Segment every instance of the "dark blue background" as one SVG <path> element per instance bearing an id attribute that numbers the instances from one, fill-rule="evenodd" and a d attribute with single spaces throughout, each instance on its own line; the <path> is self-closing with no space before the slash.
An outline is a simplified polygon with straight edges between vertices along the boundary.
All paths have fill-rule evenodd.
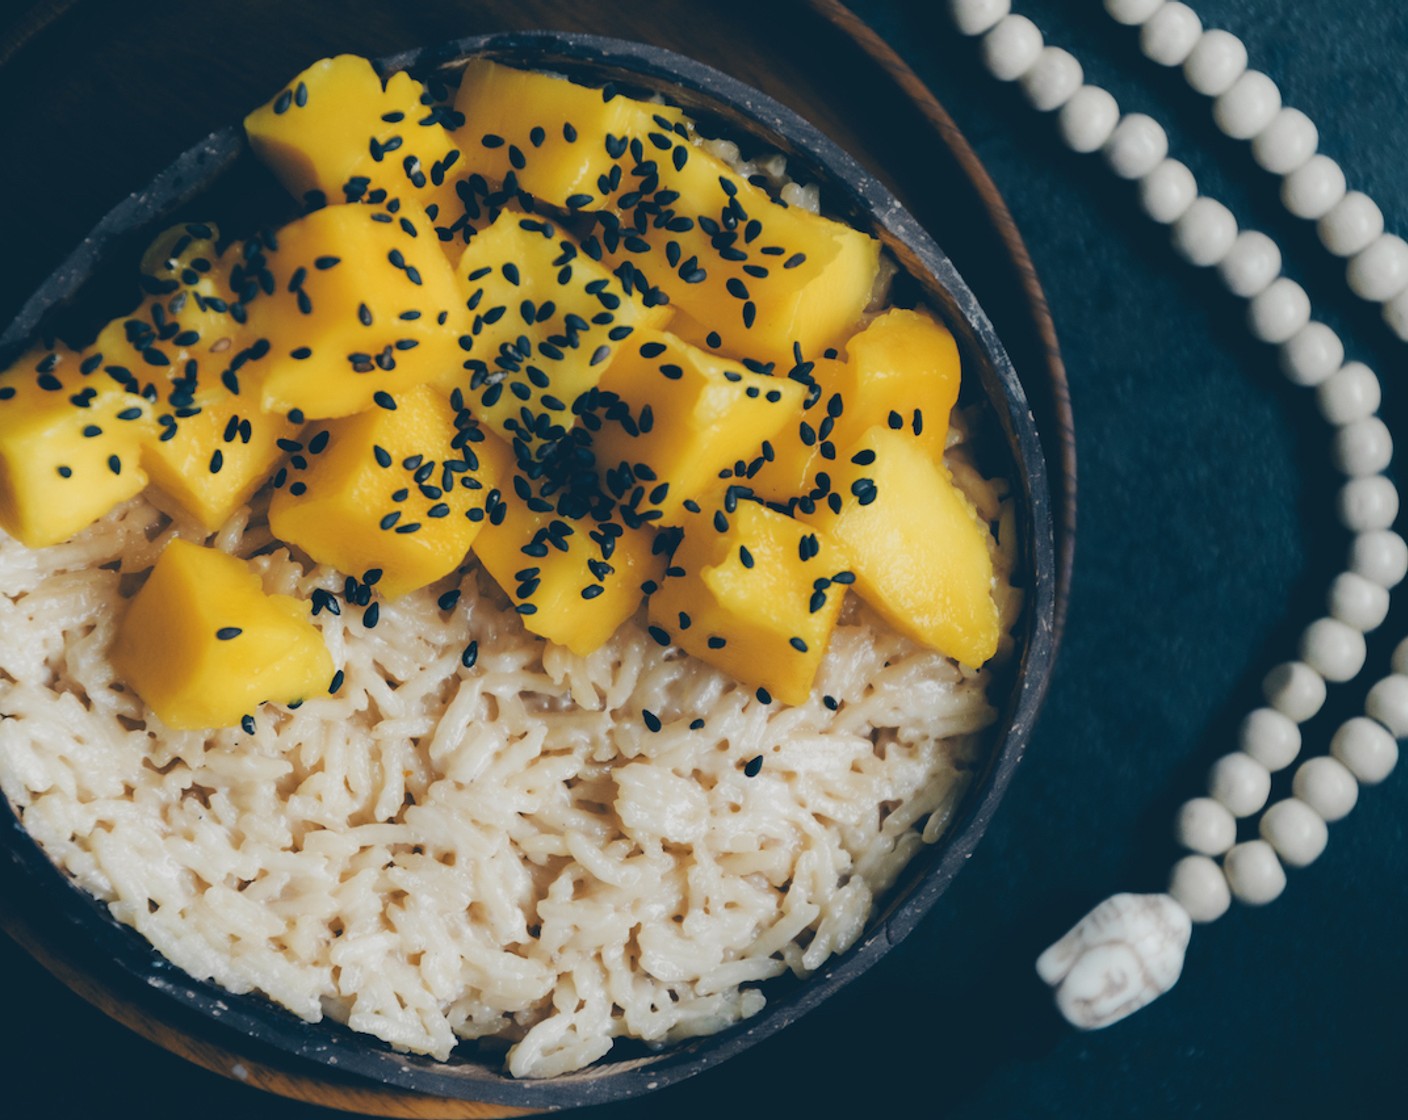
<path id="1" fill-rule="evenodd" d="M 957 119 L 1007 198 L 1045 284 L 1071 377 L 1082 473 L 1076 578 L 1062 660 L 1030 754 L 975 859 L 917 933 L 857 984 L 801 1023 L 715 1071 L 642 1101 L 582 1113 L 583 1120 L 732 1114 L 1151 1117 L 1402 1113 L 1408 984 L 1405 819 L 1408 773 L 1364 793 L 1315 866 L 1292 874 L 1285 897 L 1263 910 L 1238 909 L 1194 936 L 1184 977 L 1172 993 L 1124 1025 L 1080 1036 L 1059 1025 L 1031 969 L 1036 953 L 1097 901 L 1117 889 L 1158 890 L 1176 853 L 1167 833 L 1176 805 L 1199 791 L 1207 764 L 1235 746 L 1235 728 L 1267 668 L 1288 656 L 1301 627 L 1317 615 L 1348 540 L 1335 524 L 1328 435 L 1307 393 L 1282 382 L 1273 351 L 1248 339 L 1240 303 L 1171 253 L 1166 234 L 1139 213 L 1135 189 L 1058 145 L 1053 124 L 980 70 L 976 47 L 950 32 L 941 2 L 858 0 L 852 6 L 895 45 Z M 1408 8 L 1398 0 L 1202 0 L 1204 19 L 1244 36 L 1253 58 L 1321 128 L 1322 146 L 1384 208 L 1391 230 L 1408 230 Z M 1389 423 L 1404 420 L 1403 347 L 1343 289 L 1342 266 L 1317 246 L 1312 228 L 1281 213 L 1273 180 L 1255 168 L 1247 148 L 1216 135 L 1206 100 L 1138 54 L 1136 35 L 1107 19 L 1098 0 L 1023 0 L 1018 8 L 1085 63 L 1088 78 L 1168 125 L 1175 154 L 1246 224 L 1273 233 L 1323 317 L 1384 377 Z M 5 1015 L 22 1033 L 0 1053 L 5 1098 L 27 1115 L 42 1102 L 58 1116 L 134 1107 L 151 1116 L 321 1115 L 216 1079 L 127 1036 L 48 980 L 25 979 L 46 997 Z M 1401 603 L 1373 642 L 1364 682 L 1333 690 L 1328 712 L 1307 728 L 1307 751 L 1321 753 L 1336 722 L 1355 710 L 1408 620 Z M 81 1032 L 73 1057 L 55 1051 L 72 1022 Z M 2 959 L 16 969 L 25 959 L 7 946 Z"/>

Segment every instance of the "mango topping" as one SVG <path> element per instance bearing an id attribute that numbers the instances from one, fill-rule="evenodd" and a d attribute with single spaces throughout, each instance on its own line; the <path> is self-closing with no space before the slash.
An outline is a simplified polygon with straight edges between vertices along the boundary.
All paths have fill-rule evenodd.
<path id="1" fill-rule="evenodd" d="M 0 375 L 0 527 L 29 547 L 36 548 L 61 543 L 143 489 L 148 480 L 139 463 L 142 428 L 148 413 L 148 402 L 105 373 L 94 356 L 81 357 L 62 345 L 53 348 L 35 347 Z"/>
<path id="2" fill-rule="evenodd" d="M 179 730 L 234 726 L 264 702 L 289 703 L 325 693 L 334 668 L 319 631 L 309 620 L 309 604 L 284 595 L 265 595 L 258 576 L 244 560 L 176 538 L 168 545 L 122 619 L 110 654 L 119 673 L 166 725 Z"/>
<path id="3" fill-rule="evenodd" d="M 638 329 L 663 325 L 672 312 L 665 305 L 652 305 L 626 290 L 603 266 L 583 255 L 574 239 L 551 222 L 506 210 L 466 247 L 456 269 L 474 317 L 461 344 L 463 364 L 437 383 L 448 390 L 462 385 L 475 412 L 505 438 L 533 442 L 559 438 L 571 427 L 576 399 L 596 385 L 616 355 Z"/>
<path id="4" fill-rule="evenodd" d="M 501 444 L 489 440 L 463 409 L 456 411 L 440 394 L 425 386 L 402 394 L 392 409 L 377 408 L 352 417 L 308 426 L 305 441 L 290 446 L 292 456 L 269 508 L 269 523 L 276 536 L 301 548 L 315 560 L 356 577 L 373 568 L 381 571 L 379 591 L 391 599 L 435 581 L 458 567 L 485 522 L 485 509 L 511 458 Z"/>
<path id="5" fill-rule="evenodd" d="M 264 411 L 285 414 L 296 409 L 309 419 L 345 416 L 372 407 L 379 398 L 429 381 L 460 364 L 457 338 L 468 327 L 469 315 L 448 261 L 437 248 L 424 213 L 407 204 L 388 210 L 361 204 L 343 204 L 320 209 L 279 229 L 248 266 L 267 286 L 248 306 L 249 330 L 270 347 L 261 372 L 261 404 Z"/>
<path id="6" fill-rule="evenodd" d="M 431 240 L 450 242 L 469 234 L 457 189 L 461 176 L 461 152 L 445 126 L 458 124 L 457 114 L 439 105 L 422 84 L 403 71 L 393 74 L 384 84 L 368 60 L 349 54 L 317 61 L 244 121 L 251 147 L 293 195 L 312 205 L 393 199 L 414 203 L 429 216 Z"/>
<path id="7" fill-rule="evenodd" d="M 664 332 L 641 333 L 611 366 L 589 403 L 581 409 L 583 422 L 589 426 L 599 468 L 605 471 L 625 472 L 641 485 L 643 498 L 638 508 L 658 510 L 661 521 L 672 524 L 695 498 L 743 454 L 749 458 L 801 408 L 806 388 L 794 381 L 747 372 L 736 363 L 715 357 Z"/>
<path id="8" fill-rule="evenodd" d="M 844 551 L 823 533 L 755 502 L 724 499 L 686 517 L 683 537 L 672 559 L 669 577 L 649 601 L 650 620 L 658 639 L 672 641 L 693 655 L 791 705 L 805 702 L 837 621 L 851 577 Z"/>
<path id="9" fill-rule="evenodd" d="M 837 542 L 849 555 L 858 593 L 898 631 L 966 665 L 979 667 L 994 655 L 1000 635 L 999 611 L 991 595 L 993 571 L 985 527 L 945 467 L 905 434 L 877 425 L 844 450 L 830 473 L 830 493 L 810 511 L 799 507 L 798 516 Z"/>

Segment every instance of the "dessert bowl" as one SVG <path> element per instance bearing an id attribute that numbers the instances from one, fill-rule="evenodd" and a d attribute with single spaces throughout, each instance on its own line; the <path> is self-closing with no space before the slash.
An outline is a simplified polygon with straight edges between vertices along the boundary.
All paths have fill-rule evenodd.
<path id="1" fill-rule="evenodd" d="M 993 470 L 1012 482 L 1019 542 L 1016 575 L 1025 599 L 1015 631 L 1016 654 L 996 678 L 990 698 L 1000 711 L 979 769 L 943 836 L 914 857 L 854 945 L 806 980 L 781 977 L 765 984 L 765 1009 L 731 1028 L 655 1050 L 625 1041 L 588 1069 L 543 1080 L 515 1080 L 501 1070 L 498 1055 L 462 1045 L 446 1063 L 402 1052 L 328 1021 L 310 1025 L 259 997 L 235 995 L 181 973 L 54 868 L 5 807 L 6 860 L 49 919 L 90 943 L 93 973 L 115 972 L 155 989 L 190 1013 L 185 1020 L 216 1039 L 231 1031 L 293 1057 L 385 1084 L 440 1097 L 532 1108 L 555 1108 L 598 1103 L 663 1086 L 718 1063 L 784 1027 L 855 978 L 912 931 L 972 852 L 1020 758 L 1052 667 L 1055 564 L 1045 470 L 1030 411 L 1017 376 L 975 299 L 938 247 L 875 179 L 799 117 L 752 89 L 698 63 L 657 48 L 592 37 L 542 33 L 478 37 L 384 59 L 377 64 L 383 75 L 404 69 L 421 78 L 454 71 L 479 56 L 645 95 L 658 93 L 699 120 L 706 134 L 728 136 L 755 150 L 783 152 L 795 177 L 819 185 L 826 212 L 876 236 L 901 267 L 897 285 L 938 312 L 959 343 L 971 402 L 982 404 L 992 431 Z M 92 335 L 92 308 L 112 305 L 125 267 L 159 228 L 213 212 L 253 223 L 291 208 L 250 154 L 242 131 L 236 126 L 215 134 L 183 155 L 142 191 L 115 208 L 32 298 L 0 341 L 6 361 L 35 334 Z"/>

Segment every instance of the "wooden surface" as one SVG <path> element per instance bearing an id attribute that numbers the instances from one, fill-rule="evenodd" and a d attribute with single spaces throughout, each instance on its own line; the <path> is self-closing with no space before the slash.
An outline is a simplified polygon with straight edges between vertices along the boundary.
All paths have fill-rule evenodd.
<path id="1" fill-rule="evenodd" d="M 467 34 L 533 28 L 586 31 L 651 42 L 686 53 L 756 86 L 808 117 L 885 181 L 940 241 L 978 294 L 1025 381 L 1046 440 L 1061 531 L 1063 604 L 1072 547 L 1074 464 L 1068 399 L 1051 321 L 1026 251 L 992 183 L 937 101 L 888 48 L 833 0 L 770 5 L 647 0 L 565 5 L 542 0 L 386 5 L 281 4 L 250 0 L 233 20 L 232 6 L 194 7 L 156 0 L 139 29 L 112 6 L 64 0 L 30 7 L 0 40 L 0 104 L 16 104 L 27 90 L 49 86 L 56 59 L 91 59 L 21 120 L 5 121 L 6 142 L 22 144 L 31 157 L 9 168 L 4 191 L 25 206 L 5 205 L 0 230 L 33 223 L 49 230 L 42 250 L 12 261 L 0 277 L 0 316 L 7 318 L 106 209 L 201 136 L 236 119 L 288 76 L 316 57 L 340 51 L 377 55 Z M 40 927 L 0 902 L 0 925 L 49 970 L 94 1005 L 156 1043 L 208 1069 L 283 1096 L 356 1112 L 402 1117 L 482 1117 L 522 1115 L 524 1110 L 437 1100 L 333 1076 L 323 1069 L 295 1064 L 234 1037 L 200 1038 L 154 993 L 98 984 L 82 968 L 81 953 L 47 942 Z M 223 42 L 219 56 L 194 51 L 148 29 L 180 22 L 183 44 Z M 72 143 L 74 122 L 82 122 L 83 145 Z M 358 18 L 338 20 L 333 13 L 354 9 Z M 84 187 L 56 191 L 56 181 Z"/>

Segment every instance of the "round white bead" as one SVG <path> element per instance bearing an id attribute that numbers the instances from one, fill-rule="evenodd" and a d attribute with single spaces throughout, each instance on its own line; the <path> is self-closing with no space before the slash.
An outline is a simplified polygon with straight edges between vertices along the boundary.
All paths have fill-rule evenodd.
<path id="1" fill-rule="evenodd" d="M 1166 0 L 1105 0 L 1104 5 L 1107 12 L 1115 21 L 1128 26 L 1137 26 L 1148 20 L 1163 4 Z"/>
<path id="2" fill-rule="evenodd" d="M 1318 129 L 1306 114 L 1296 108 L 1282 108 L 1271 121 L 1252 141 L 1252 156 L 1263 169 L 1273 174 L 1286 175 L 1300 168 L 1315 154 L 1318 144 Z"/>
<path id="3" fill-rule="evenodd" d="M 1230 889 L 1223 871 L 1215 861 L 1204 855 L 1190 855 L 1179 860 L 1171 871 L 1168 892 L 1185 910 L 1194 921 L 1202 923 L 1214 921 L 1225 913 L 1230 905 Z"/>
<path id="4" fill-rule="evenodd" d="M 1297 868 L 1308 866 L 1324 851 L 1328 838 L 1326 823 L 1308 804 L 1294 797 L 1282 800 L 1271 806 L 1261 818 L 1259 828 L 1262 838 L 1274 847 L 1284 864 Z"/>
<path id="5" fill-rule="evenodd" d="M 1203 196 L 1195 199 L 1186 212 L 1173 226 L 1173 243 L 1176 251 L 1188 261 L 1200 268 L 1217 264 L 1227 256 L 1237 237 L 1237 225 L 1234 217 L 1228 208 L 1213 198 Z"/>
<path id="6" fill-rule="evenodd" d="M 1363 717 L 1356 717 L 1345 722 L 1333 736 L 1330 747 L 1332 756 L 1346 767 L 1360 784 L 1373 785 L 1385 779 L 1396 766 L 1399 750 L 1393 735 L 1375 720 Z"/>
<path id="7" fill-rule="evenodd" d="M 1070 52 L 1058 47 L 1047 46 L 1043 48 L 1036 61 L 1019 80 L 1030 104 L 1040 112 L 1053 111 L 1066 104 L 1083 83 L 1083 69 L 1080 63 Z"/>
<path id="8" fill-rule="evenodd" d="M 1408 576 L 1408 542 L 1391 530 L 1380 530 L 1361 533 L 1356 536 L 1351 545 L 1348 564 L 1350 570 L 1391 591 Z"/>
<path id="9" fill-rule="evenodd" d="M 1302 635 L 1299 650 L 1302 660 L 1328 681 L 1341 683 L 1353 679 L 1363 666 L 1367 653 L 1365 639 L 1361 632 L 1333 618 L 1319 618 L 1307 626 Z"/>
<path id="10" fill-rule="evenodd" d="M 1130 180 L 1143 178 L 1164 160 L 1168 152 L 1168 138 L 1162 126 L 1148 115 L 1133 113 L 1123 117 L 1105 145 L 1104 152 L 1108 164 L 1119 178 Z"/>
<path id="11" fill-rule="evenodd" d="M 1223 93 L 1213 103 L 1213 117 L 1219 129 L 1234 139 L 1251 140 L 1270 124 L 1281 108 L 1281 94 L 1274 81 L 1261 71 L 1247 70 Z"/>
<path id="12" fill-rule="evenodd" d="M 1385 324 L 1401 339 L 1408 342 L 1408 288 L 1383 304 L 1381 313 Z"/>
<path id="13" fill-rule="evenodd" d="M 1358 533 L 1389 528 L 1396 521 L 1399 505 L 1398 493 L 1394 483 L 1382 474 L 1350 479 L 1341 489 L 1338 496 L 1338 510 L 1341 523 L 1350 531 Z"/>
<path id="14" fill-rule="evenodd" d="M 1334 425 L 1344 425 L 1375 414 L 1381 402 L 1381 387 L 1377 376 L 1362 362 L 1348 362 L 1331 374 L 1317 389 L 1317 404 L 1325 420 Z"/>
<path id="15" fill-rule="evenodd" d="M 1408 675 L 1408 638 L 1404 638 L 1396 645 L 1391 656 L 1391 668 L 1395 674 Z"/>
<path id="16" fill-rule="evenodd" d="M 950 0 L 949 6 L 952 19 L 960 33 L 969 36 L 981 35 L 993 27 L 1010 12 L 1011 0 Z"/>
<path id="17" fill-rule="evenodd" d="M 1378 416 L 1370 416 L 1339 428 L 1333 439 L 1332 457 L 1338 470 L 1353 477 L 1375 474 L 1387 468 L 1392 460 L 1393 442 L 1388 428 Z"/>
<path id="18" fill-rule="evenodd" d="M 1378 205 L 1367 195 L 1356 191 L 1345 194 L 1319 221 L 1317 229 L 1320 240 L 1328 251 L 1344 258 L 1354 256 L 1376 240 L 1384 231 L 1384 217 Z"/>
<path id="19" fill-rule="evenodd" d="M 1166 158 L 1142 180 L 1140 187 L 1142 204 L 1146 212 L 1153 220 L 1162 224 L 1172 224 L 1184 215 L 1197 197 L 1197 186 L 1193 174 L 1181 161 Z"/>
<path id="20" fill-rule="evenodd" d="M 1325 324 L 1313 321 L 1308 323 L 1296 334 L 1282 345 L 1280 356 L 1280 366 L 1284 375 L 1293 383 L 1305 387 L 1321 385 L 1340 368 L 1345 354 L 1343 342 L 1334 330 Z"/>
<path id="21" fill-rule="evenodd" d="M 982 44 L 982 53 L 985 64 L 994 77 L 1001 81 L 1015 81 L 1034 65 L 1044 45 L 1042 34 L 1031 20 L 1021 15 L 1007 15 L 985 35 Z"/>
<path id="22" fill-rule="evenodd" d="M 1196 13 L 1185 4 L 1173 0 L 1164 4 L 1143 23 L 1140 35 L 1141 50 L 1152 61 L 1170 67 L 1181 65 L 1189 56 L 1202 34 L 1202 24 Z"/>
<path id="23" fill-rule="evenodd" d="M 1336 162 L 1323 154 L 1316 154 L 1284 179 L 1281 191 L 1282 204 L 1295 216 L 1311 220 L 1323 218 L 1346 194 L 1346 182 L 1344 172 Z"/>
<path id="24" fill-rule="evenodd" d="M 1319 756 L 1308 760 L 1299 767 L 1293 779 L 1293 791 L 1295 796 L 1307 804 L 1325 821 L 1332 822 L 1342 819 L 1355 807 L 1358 795 L 1358 785 L 1353 775 L 1341 762 L 1330 756 Z"/>
<path id="25" fill-rule="evenodd" d="M 1219 273 L 1226 287 L 1235 295 L 1249 300 L 1266 289 L 1280 273 L 1282 258 L 1279 248 L 1273 240 L 1259 231 L 1247 230 L 1239 234 L 1223 260 L 1219 264 Z"/>
<path id="26" fill-rule="evenodd" d="M 1388 300 L 1408 289 L 1408 242 L 1392 234 L 1383 234 L 1351 259 L 1348 265 L 1346 275 L 1349 286 L 1362 299 L 1377 302 Z"/>
<path id="27" fill-rule="evenodd" d="M 1210 795 L 1224 806 L 1237 818 L 1249 816 L 1260 810 L 1267 800 L 1271 785 L 1271 776 L 1266 766 L 1242 751 L 1236 751 L 1224 756 L 1213 764 L 1209 772 L 1208 787 Z"/>
<path id="28" fill-rule="evenodd" d="M 1365 710 L 1368 716 L 1382 725 L 1395 739 L 1408 738 L 1408 675 L 1393 673 L 1375 683 L 1370 689 L 1365 701 Z M 1350 765 L 1348 760 L 1342 758 L 1346 765 Z"/>
<path id="29" fill-rule="evenodd" d="M 1175 828 L 1176 839 L 1183 846 L 1191 851 L 1210 856 L 1218 855 L 1228 850 L 1236 840 L 1236 822 L 1230 811 L 1218 801 L 1205 797 L 1192 799 L 1184 803 L 1177 816 Z"/>
<path id="30" fill-rule="evenodd" d="M 1224 30 L 1214 29 L 1202 33 L 1183 65 L 1185 79 L 1194 90 L 1207 96 L 1216 97 L 1226 92 L 1245 72 L 1248 62 L 1247 48 L 1238 37 Z"/>
<path id="31" fill-rule="evenodd" d="M 1298 334 L 1309 322 L 1311 309 L 1308 295 L 1298 282 L 1281 276 L 1251 300 L 1247 313 L 1248 326 L 1255 337 L 1270 344 L 1282 344 Z"/>
<path id="32" fill-rule="evenodd" d="M 1302 723 L 1313 717 L 1323 705 L 1327 691 L 1324 679 L 1314 670 L 1301 661 L 1283 663 L 1270 670 L 1263 679 L 1263 694 L 1269 705 L 1297 723 Z"/>
<path id="33" fill-rule="evenodd" d="M 1224 873 L 1232 892 L 1238 900 L 1247 905 L 1263 905 L 1272 901 L 1282 893 L 1286 884 L 1285 873 L 1273 847 L 1264 840 L 1252 840 L 1237 845 L 1228 852 L 1223 862 Z"/>
<path id="34" fill-rule="evenodd" d="M 1059 126 L 1064 142 L 1077 153 L 1089 153 L 1098 150 L 1107 142 L 1119 119 L 1119 107 L 1113 96 L 1101 87 L 1085 85 L 1074 93 L 1060 111 Z"/>
<path id="35" fill-rule="evenodd" d="M 1371 632 L 1379 627 L 1385 619 L 1390 605 L 1390 596 L 1385 588 L 1364 577 L 1353 572 L 1346 571 L 1339 574 L 1332 583 L 1327 598 L 1329 611 L 1333 617 L 1363 633 Z"/>
<path id="36" fill-rule="evenodd" d="M 1252 710 L 1243 720 L 1240 728 L 1239 743 L 1242 751 L 1273 772 L 1283 769 L 1296 758 L 1301 748 L 1301 732 L 1296 722 L 1280 711 L 1268 706 Z"/>

